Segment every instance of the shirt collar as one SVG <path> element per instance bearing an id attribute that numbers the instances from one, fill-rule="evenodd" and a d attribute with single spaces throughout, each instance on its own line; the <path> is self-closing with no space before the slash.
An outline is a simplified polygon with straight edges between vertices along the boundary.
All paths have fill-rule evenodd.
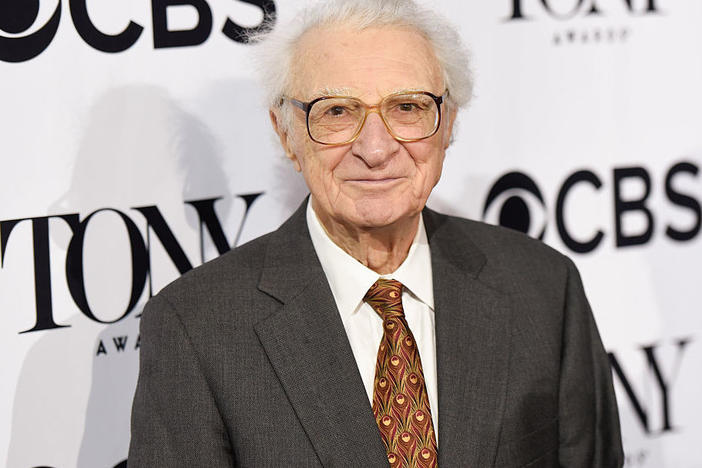
<path id="1" fill-rule="evenodd" d="M 427 305 L 430 309 L 434 310 L 434 302 L 432 272 L 431 258 L 429 245 L 422 216 L 420 212 L 419 226 L 416 234 L 406 258 L 400 266 L 390 277 L 400 282 L 413 294 L 422 302 Z"/>
<path id="2" fill-rule="evenodd" d="M 311 205 L 311 201 L 308 201 L 306 215 L 308 227 L 313 245 L 327 278 L 338 308 L 342 315 L 355 313 L 359 308 L 367 291 L 380 276 L 352 257 L 332 241 L 319 221 Z M 395 272 L 381 276 L 399 281 L 416 297 L 433 310 L 434 302 L 430 251 L 423 221 L 420 213 L 419 225 L 406 259 Z"/>

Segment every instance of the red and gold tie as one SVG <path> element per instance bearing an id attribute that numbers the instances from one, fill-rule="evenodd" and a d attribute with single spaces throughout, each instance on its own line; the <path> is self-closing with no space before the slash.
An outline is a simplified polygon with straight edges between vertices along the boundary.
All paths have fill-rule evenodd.
<path id="1" fill-rule="evenodd" d="M 437 467 L 437 447 L 426 388 L 419 353 L 413 336 L 406 321 L 402 305 L 402 284 L 394 280 L 379 279 L 369 290 L 364 299 L 383 319 L 384 334 L 379 347 L 376 367 L 372 408 L 388 455 L 388 460 L 392 468 Z"/>

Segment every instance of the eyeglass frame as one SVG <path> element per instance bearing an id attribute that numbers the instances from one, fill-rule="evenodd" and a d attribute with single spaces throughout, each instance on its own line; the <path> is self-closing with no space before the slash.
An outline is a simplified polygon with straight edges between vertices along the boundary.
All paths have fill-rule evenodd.
<path id="1" fill-rule="evenodd" d="M 442 114 L 441 105 L 448 96 L 448 88 L 442 95 L 437 96 L 430 92 L 426 91 L 413 91 L 409 90 L 392 93 L 383 97 L 377 105 L 369 105 L 358 98 L 351 96 L 321 96 L 308 102 L 304 102 L 290 97 L 285 97 L 281 98 L 281 105 L 286 100 L 306 113 L 305 121 L 308 135 L 313 142 L 328 146 L 339 146 L 353 143 L 359 136 L 365 124 L 367 117 L 372 111 L 379 115 L 389 134 L 395 139 L 402 142 L 414 142 L 429 138 L 436 134 L 441 125 L 442 119 Z M 380 111 L 380 106 L 386 99 L 405 94 L 421 94 L 426 95 L 432 98 L 436 105 L 438 113 L 438 118 L 434 130 L 428 135 L 418 138 L 403 138 L 396 135 Z M 312 136 L 309 124 L 310 110 L 315 103 L 328 99 L 337 99 L 344 98 L 351 99 L 360 103 L 364 107 L 365 111 L 364 116 L 354 135 L 347 141 L 339 143 L 326 143 L 319 141 Z"/>

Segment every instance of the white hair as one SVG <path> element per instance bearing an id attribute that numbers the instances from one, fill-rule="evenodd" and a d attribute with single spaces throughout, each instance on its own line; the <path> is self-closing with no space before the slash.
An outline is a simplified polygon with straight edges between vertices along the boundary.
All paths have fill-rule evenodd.
<path id="1" fill-rule="evenodd" d="M 431 46 L 438 62 L 448 94 L 448 104 L 460 108 L 468 104 L 472 96 L 473 81 L 469 65 L 469 53 L 455 27 L 437 13 L 420 6 L 412 0 L 322 0 L 300 12 L 289 24 L 279 25 L 266 32 L 250 37 L 251 41 L 261 41 L 256 47 L 256 60 L 269 107 L 273 108 L 280 105 L 282 97 L 288 93 L 292 84 L 292 66 L 299 40 L 308 31 L 315 28 L 341 24 L 362 30 L 368 28 L 382 26 L 400 26 L 416 31 L 425 37 Z M 290 121 L 289 113 L 284 110 L 282 123 L 286 128 Z"/>

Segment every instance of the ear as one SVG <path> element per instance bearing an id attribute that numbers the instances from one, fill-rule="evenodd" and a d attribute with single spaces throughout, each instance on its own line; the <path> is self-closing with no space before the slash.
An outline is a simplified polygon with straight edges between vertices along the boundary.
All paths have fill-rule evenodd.
<path id="1" fill-rule="evenodd" d="M 281 145 L 285 152 L 287 158 L 291 160 L 296 171 L 301 173 L 301 165 L 292 147 L 292 144 L 288 129 L 285 129 L 285 126 L 282 122 L 282 117 L 280 113 L 280 108 L 269 108 L 269 116 L 274 129 L 279 138 Z"/>
<path id="2" fill-rule="evenodd" d="M 452 135 L 454 124 L 457 114 L 457 108 L 452 105 L 447 108 L 444 130 L 444 151 L 448 148 L 452 141 L 453 140 Z"/>

